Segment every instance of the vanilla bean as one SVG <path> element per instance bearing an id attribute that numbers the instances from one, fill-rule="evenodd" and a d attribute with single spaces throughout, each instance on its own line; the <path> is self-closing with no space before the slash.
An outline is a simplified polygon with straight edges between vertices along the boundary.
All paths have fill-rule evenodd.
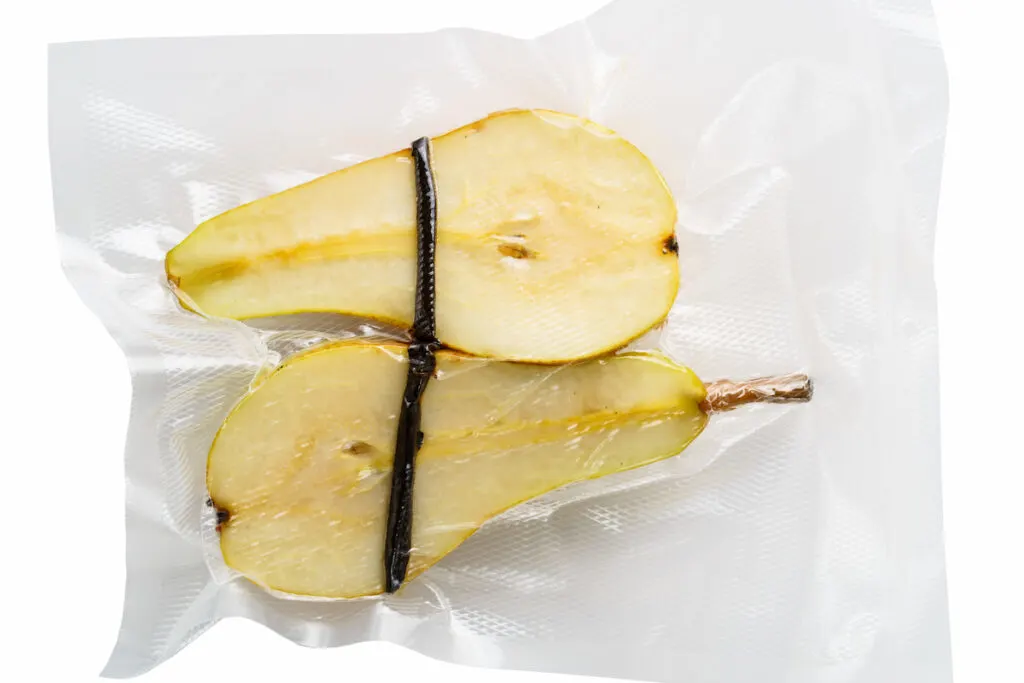
<path id="1" fill-rule="evenodd" d="M 435 303 L 435 259 L 437 236 L 436 186 L 431 165 L 429 138 L 424 137 L 413 142 L 411 147 L 417 195 L 417 271 L 412 341 L 408 348 L 408 372 L 399 418 L 393 466 L 386 532 L 384 563 L 386 592 L 396 592 L 405 580 L 411 549 L 413 514 L 413 496 L 416 455 L 422 442 L 420 401 L 435 367 L 435 353 L 440 346 L 436 336 Z"/>

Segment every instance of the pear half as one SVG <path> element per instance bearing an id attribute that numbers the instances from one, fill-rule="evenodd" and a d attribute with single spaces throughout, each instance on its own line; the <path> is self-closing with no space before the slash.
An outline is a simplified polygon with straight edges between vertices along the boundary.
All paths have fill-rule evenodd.
<path id="1" fill-rule="evenodd" d="M 480 356 L 545 363 L 581 359 L 623 346 L 660 322 L 670 309 L 679 285 L 674 201 L 659 172 L 639 150 L 613 132 L 585 119 L 550 111 L 514 110 L 498 113 L 432 140 L 432 157 L 438 200 L 438 242 L 436 260 L 437 334 L 447 346 Z M 340 312 L 407 326 L 412 322 L 416 265 L 416 193 L 409 149 L 373 159 L 229 211 L 204 222 L 166 256 L 166 273 L 184 305 L 207 315 L 240 319 L 301 312 Z"/>
<path id="2" fill-rule="evenodd" d="M 214 441 L 208 460 L 208 490 L 221 518 L 221 546 L 225 562 L 258 584 L 293 594 L 347 598 L 383 593 L 383 557 L 386 520 L 399 407 L 406 378 L 406 349 L 402 346 L 377 346 L 348 342 L 322 347 L 293 358 L 270 375 L 231 412 Z M 627 470 L 676 455 L 698 436 L 707 422 L 704 386 L 693 372 L 652 354 L 626 354 L 556 367 L 498 362 L 444 351 L 437 355 L 437 370 L 422 399 L 423 442 L 416 461 L 412 549 L 407 580 L 414 578 L 464 541 L 488 519 L 521 502 L 576 481 Z"/>

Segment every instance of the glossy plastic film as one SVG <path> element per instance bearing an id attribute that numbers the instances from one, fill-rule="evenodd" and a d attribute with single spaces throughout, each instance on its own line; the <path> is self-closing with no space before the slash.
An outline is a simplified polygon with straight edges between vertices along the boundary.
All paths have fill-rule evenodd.
<path id="1" fill-rule="evenodd" d="M 162 662 L 224 617 L 249 617 L 304 645 L 326 647 L 379 638 L 458 663 L 662 681 L 832 683 L 950 679 L 939 479 L 936 331 L 932 248 L 947 106 L 945 68 L 927 0 L 618 0 L 590 18 L 531 41 L 460 29 L 421 35 L 264 37 L 134 40 L 56 45 L 50 50 L 51 149 L 57 229 L 67 277 L 126 352 L 133 376 L 133 405 L 126 450 L 128 575 L 123 628 L 105 675 L 135 676 Z M 652 352 L 642 363 L 686 368 L 728 402 L 764 397 L 762 389 L 714 382 L 804 372 L 814 378 L 814 400 L 804 404 L 754 404 L 712 416 L 687 447 L 676 417 L 624 438 L 636 425 L 585 432 L 575 446 L 556 428 L 549 443 L 581 481 L 545 493 L 535 486 L 469 535 L 486 514 L 439 521 L 462 540 L 422 567 L 397 594 L 345 600 L 288 594 L 271 580 L 249 581 L 225 557 L 224 534 L 246 514 L 208 486 L 207 462 L 216 436 L 297 359 L 323 354 L 324 343 L 401 348 L 402 326 L 317 311 L 241 322 L 187 311 L 166 278 L 165 256 L 200 224 L 233 208 L 512 108 L 566 112 L 614 131 L 651 161 L 674 199 L 680 284 L 665 321 L 631 342 L 626 354 Z M 537 380 L 488 378 L 494 393 L 466 385 L 475 411 L 425 409 L 425 425 L 474 413 L 519 426 L 485 435 L 496 460 L 524 451 L 516 436 L 527 408 L 597 415 L 613 403 L 653 401 L 662 375 L 633 370 L 568 402 L 551 389 L 586 363 L 508 366 Z M 323 468 L 357 463 L 344 481 L 359 487 L 381 476 L 363 445 L 387 444 L 386 437 L 344 437 L 352 460 L 318 459 L 316 444 L 307 445 L 306 475 L 318 482 Z M 411 311 L 415 260 L 378 262 L 354 288 L 387 281 Z M 339 412 L 380 401 L 381 424 L 389 421 L 387 392 L 369 380 L 369 364 L 340 372 L 362 397 Z M 267 449 L 282 433 L 266 423 L 323 419 L 330 411 L 296 401 L 283 414 L 266 413 L 240 434 L 266 428 Z M 426 393 L 507 367 L 499 361 L 470 359 L 473 370 L 434 377 Z M 523 248 L 510 229 L 486 268 L 521 268 Z M 429 475 L 429 464 L 467 454 L 431 455 L 428 425 L 422 481 L 458 482 L 459 472 Z M 600 316 L 566 326 L 547 313 L 553 349 Z M 300 518 L 285 514 L 270 538 L 282 545 L 304 534 L 283 528 Z M 625 303 L 608 290 L 604 318 L 626 321 Z M 444 179 L 439 170 L 439 259 L 445 248 Z M 455 438 L 444 448 L 480 450 L 480 441 Z M 474 302 L 472 282 L 452 293 Z M 256 481 L 275 477 L 265 466 L 252 470 Z M 650 270 L 626 260 L 622 272 Z M 449 272 L 474 274 L 475 261 Z M 330 386 L 334 371 L 313 375 Z"/>

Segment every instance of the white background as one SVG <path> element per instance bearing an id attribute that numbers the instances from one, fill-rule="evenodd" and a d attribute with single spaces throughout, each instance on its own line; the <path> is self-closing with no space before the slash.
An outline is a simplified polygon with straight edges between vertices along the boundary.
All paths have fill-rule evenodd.
<path id="1" fill-rule="evenodd" d="M 130 400 L 129 376 L 120 351 L 66 283 L 58 264 L 50 197 L 46 129 L 46 42 L 136 36 L 309 32 L 416 31 L 460 24 L 528 37 L 574 20 L 605 4 L 604 0 L 475 0 L 249 1 L 183 0 L 161 4 L 126 0 L 52 1 L 6 6 L 0 20 L 0 276 L 4 298 L 2 400 L 0 492 L 0 681 L 94 681 L 108 654 L 119 626 L 124 575 L 122 451 Z M 949 64 L 952 104 L 938 232 L 937 271 L 940 302 L 944 491 L 955 678 L 961 683 L 1019 683 L 1024 680 L 1024 450 L 1018 432 L 1024 400 L 1021 261 L 1024 237 L 1024 9 L 1011 0 L 934 0 Z M 142 680 L 148 683 L 201 680 L 294 681 L 413 681 L 544 683 L 581 681 L 574 677 L 474 670 L 441 663 L 387 644 L 363 644 L 337 650 L 302 650 L 252 622 L 224 622 Z M 879 396 L 899 411 L 899 396 Z"/>

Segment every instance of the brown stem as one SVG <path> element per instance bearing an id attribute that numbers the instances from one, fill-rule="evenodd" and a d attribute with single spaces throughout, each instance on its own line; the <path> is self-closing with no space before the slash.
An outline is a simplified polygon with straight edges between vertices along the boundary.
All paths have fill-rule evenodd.
<path id="1" fill-rule="evenodd" d="M 811 399 L 813 392 L 813 382 L 806 374 L 791 374 L 780 376 L 759 378 L 738 382 L 727 380 L 718 380 L 708 384 L 706 397 L 699 407 L 707 414 L 723 412 L 751 403 L 777 403 L 806 402 Z"/>

